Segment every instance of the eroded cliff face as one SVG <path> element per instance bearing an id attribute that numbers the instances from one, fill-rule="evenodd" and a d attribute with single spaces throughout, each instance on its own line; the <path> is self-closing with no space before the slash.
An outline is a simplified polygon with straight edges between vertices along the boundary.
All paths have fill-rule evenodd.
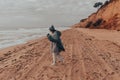
<path id="1" fill-rule="evenodd" d="M 74 27 L 78 27 L 93 28 L 105 29 L 120 30 L 120 0 L 109 0 L 111 1 L 106 1 L 103 6 L 102 5 L 100 9 L 97 9 L 99 10 L 95 13 L 94 13 L 87 18 L 82 20 L 81 21 L 81 22 L 74 25 Z"/>

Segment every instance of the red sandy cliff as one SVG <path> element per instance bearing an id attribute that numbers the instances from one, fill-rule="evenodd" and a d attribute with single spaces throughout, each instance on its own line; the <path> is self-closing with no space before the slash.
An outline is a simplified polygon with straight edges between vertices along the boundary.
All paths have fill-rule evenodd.
<path id="1" fill-rule="evenodd" d="M 120 0 L 109 0 L 111 1 L 106 1 L 103 6 L 102 5 L 100 9 L 97 9 L 99 10 L 95 13 L 94 13 L 91 15 L 86 19 L 81 20 L 81 22 L 77 24 L 74 25 L 74 27 L 81 27 L 92 28 L 96 28 L 109 29 L 116 30 L 120 30 Z"/>

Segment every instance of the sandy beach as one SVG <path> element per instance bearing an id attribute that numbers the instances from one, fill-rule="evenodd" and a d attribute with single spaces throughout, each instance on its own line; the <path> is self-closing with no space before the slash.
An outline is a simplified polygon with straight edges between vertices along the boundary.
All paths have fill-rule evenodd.
<path id="1" fill-rule="evenodd" d="M 60 1 L 54 0 L 0 0 L 0 80 L 120 80 L 120 0 L 85 0 L 87 1 L 81 0 L 58 0 Z M 63 44 L 65 48 L 65 52 L 60 52 L 64 59 L 63 63 L 57 61 L 56 65 L 52 65 L 52 55 L 50 49 L 50 41 L 48 40 L 46 35 L 49 33 L 49 26 L 54 25 L 56 30 L 62 31 L 62 35 L 61 37 Z M 60 45 L 56 45 L 60 47 Z"/>
<path id="2" fill-rule="evenodd" d="M 52 60 L 52 56 L 50 52 L 50 46 L 49 48 L 50 43 L 47 39 L 46 37 L 30 41 L 28 43 L 15 46 L 4 49 L 0 51 L 0 80 L 119 80 L 120 78 L 120 45 L 117 43 L 120 43 L 120 33 L 119 31 L 115 31 L 94 29 L 72 28 L 74 29 L 69 29 L 62 32 L 62 40 L 65 47 L 66 51 L 61 53 L 64 57 L 64 64 L 59 63 L 55 66 L 51 66 Z"/>

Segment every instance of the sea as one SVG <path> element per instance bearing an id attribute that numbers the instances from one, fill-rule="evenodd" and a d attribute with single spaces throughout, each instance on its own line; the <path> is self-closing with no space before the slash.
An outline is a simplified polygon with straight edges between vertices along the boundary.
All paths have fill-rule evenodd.
<path id="1" fill-rule="evenodd" d="M 0 30 L 0 49 L 6 48 L 12 46 L 20 44 L 23 44 L 30 40 L 35 39 L 37 39 L 47 35 L 48 32 L 49 34 L 49 29 L 47 26 L 46 28 L 42 27 L 43 28 L 33 28 L 27 29 L 23 28 L 17 29 L 4 30 Z M 70 28 L 68 27 L 57 27 L 56 29 L 60 31 L 62 31 Z"/>

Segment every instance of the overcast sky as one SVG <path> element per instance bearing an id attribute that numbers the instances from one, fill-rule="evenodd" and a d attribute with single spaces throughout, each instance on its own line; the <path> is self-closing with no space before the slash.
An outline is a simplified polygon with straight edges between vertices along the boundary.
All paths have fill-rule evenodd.
<path id="1" fill-rule="evenodd" d="M 103 2 L 107 0 L 0 0 L 0 28 L 11 27 L 9 28 L 14 27 L 46 27 L 52 24 L 53 24 L 57 26 L 68 26 L 76 23 L 79 22 L 80 19 L 85 18 L 88 16 L 92 13 L 96 11 L 95 7 L 94 9 L 93 7 L 94 3 L 98 1 L 102 1 Z"/>

